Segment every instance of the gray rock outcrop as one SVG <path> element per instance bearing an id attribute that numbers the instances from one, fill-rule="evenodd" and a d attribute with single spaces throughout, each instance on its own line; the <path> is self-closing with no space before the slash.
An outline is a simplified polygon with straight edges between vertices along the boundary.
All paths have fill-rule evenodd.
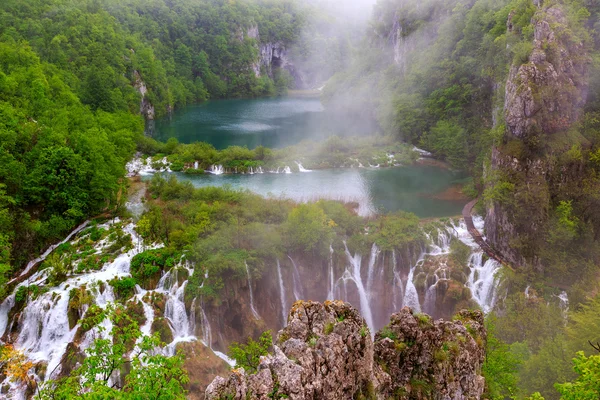
<path id="1" fill-rule="evenodd" d="M 486 223 L 486 236 L 491 245 L 509 262 L 515 267 L 531 267 L 539 271 L 543 270 L 544 261 L 540 259 L 540 249 L 552 205 L 552 199 L 557 197 L 556 186 L 552 183 L 579 179 L 580 173 L 568 170 L 568 166 L 558 167 L 552 153 L 558 154 L 568 151 L 575 143 L 568 135 L 568 131 L 579 119 L 587 97 L 589 57 L 584 44 L 573 33 L 562 7 L 557 5 L 538 10 L 532 20 L 534 31 L 531 54 L 524 61 L 516 59 L 510 70 L 505 89 L 504 113 L 506 128 L 503 144 L 497 145 L 492 152 L 491 168 L 486 171 L 489 189 L 502 183 L 509 192 L 491 201 L 487 206 Z M 508 35 L 516 35 L 512 12 L 507 21 Z"/>
<path id="2" fill-rule="evenodd" d="M 349 399 L 358 397 L 384 399 L 391 397 L 402 399 L 479 399 L 484 390 L 484 380 L 480 373 L 484 358 L 485 330 L 481 312 L 461 312 L 457 321 L 449 322 L 441 320 L 433 322 L 428 316 L 415 314 L 407 307 L 392 316 L 390 325 L 375 335 L 375 342 L 361 315 L 350 304 L 339 301 L 327 301 L 323 303 L 298 301 L 293 306 L 288 318 L 288 325 L 278 333 L 274 353 L 262 358 L 257 373 L 249 375 L 242 369 L 234 370 L 228 378 L 218 377 L 206 389 L 206 399 L 266 399 L 270 398 L 309 399 Z"/>

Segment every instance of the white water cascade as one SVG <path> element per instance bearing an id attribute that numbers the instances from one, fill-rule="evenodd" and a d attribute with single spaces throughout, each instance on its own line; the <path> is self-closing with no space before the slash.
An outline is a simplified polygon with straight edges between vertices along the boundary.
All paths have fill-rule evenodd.
<path id="1" fill-rule="evenodd" d="M 357 288 L 360 300 L 360 307 L 362 316 L 364 317 L 367 324 L 372 330 L 374 326 L 372 314 L 367 293 L 364 287 L 361 276 L 361 255 L 357 253 L 353 256 L 351 255 L 345 241 L 344 243 L 346 256 L 352 268 L 351 270 L 347 269 L 341 279 L 345 280 L 350 280 L 354 282 Z"/>
<path id="2" fill-rule="evenodd" d="M 201 341 L 204 345 L 210 349 L 215 355 L 227 363 L 232 367 L 235 367 L 236 362 L 225 354 L 212 348 L 212 331 L 209 320 L 202 305 L 200 305 L 201 317 L 201 323 L 203 334 Z"/>
<path id="3" fill-rule="evenodd" d="M 335 283 L 334 276 L 334 271 L 333 258 L 334 250 L 332 246 L 330 244 L 329 261 L 328 259 L 329 278 L 329 288 L 328 293 L 327 300 L 334 300 Z"/>
<path id="4" fill-rule="evenodd" d="M 307 170 L 309 169 L 304 168 L 302 164 L 296 161 L 295 163 L 297 164 L 299 171 L 300 172 L 312 172 L 312 170 Z"/>
<path id="5" fill-rule="evenodd" d="M 251 277 L 248 265 L 246 261 L 245 262 L 245 266 L 247 274 L 248 279 L 248 283 L 250 300 L 250 304 L 251 310 L 253 314 L 256 319 L 260 319 L 260 317 L 258 313 L 255 308 L 254 304 L 253 291 L 252 286 Z"/>
<path id="6" fill-rule="evenodd" d="M 209 173 L 213 174 L 214 175 L 220 175 L 224 174 L 224 169 L 222 165 L 212 165 L 209 171 Z"/>
<path id="7" fill-rule="evenodd" d="M 279 284 L 280 294 L 280 299 L 282 310 L 282 317 L 283 325 L 285 326 L 287 321 L 287 317 L 288 309 L 286 300 L 286 296 L 285 287 L 282 276 L 280 262 L 281 261 L 277 260 L 277 268 Z"/>
<path id="8" fill-rule="evenodd" d="M 404 291 L 403 287 L 404 287 L 400 274 L 398 267 L 397 259 L 395 250 L 392 250 L 393 273 L 394 275 L 392 293 L 392 299 L 394 311 L 401 309 L 403 305 Z"/>
<path id="9" fill-rule="evenodd" d="M 285 168 L 283 170 L 284 173 L 287 174 L 292 174 L 291 168 L 289 166 L 285 166 Z"/>
<path id="10" fill-rule="evenodd" d="M 198 170 L 199 168 L 199 163 L 200 162 L 196 161 L 194 163 L 194 169 Z"/>
<path id="11" fill-rule="evenodd" d="M 407 306 L 412 308 L 417 313 L 421 312 L 421 308 L 420 304 L 417 290 L 413 282 L 414 277 L 414 273 L 418 263 L 414 265 L 416 266 L 411 267 L 404 292 L 403 306 Z"/>
<path id="12" fill-rule="evenodd" d="M 132 243 L 131 250 L 120 254 L 112 261 L 105 264 L 98 270 L 72 275 L 56 287 L 49 286 L 47 282 L 48 269 L 38 271 L 16 288 L 0 306 L 0 334 L 6 332 L 9 324 L 19 323 L 20 330 L 14 333 L 14 344 L 17 349 L 22 351 L 34 363 L 47 363 L 45 379 L 54 379 L 60 373 L 62 360 L 68 345 L 72 342 L 79 327 L 79 322 L 71 330 L 69 326 L 68 309 L 71 289 L 85 287 L 97 307 L 105 308 L 116 301 L 115 294 L 109 282 L 115 279 L 129 277 L 131 260 L 137 254 L 143 251 L 160 247 L 155 245 L 147 247 L 135 231 L 133 223 L 122 227 L 123 233 L 131 236 Z M 164 348 L 158 350 L 170 355 L 175 354 L 176 345 L 181 342 L 198 340 L 195 336 L 195 317 L 197 300 L 192 301 L 192 308 L 188 317 L 184 301 L 184 294 L 187 281 L 180 275 L 186 271 L 189 277 L 194 271 L 189 265 L 181 263 L 162 276 L 155 290 L 145 290 L 137 286 L 133 298 L 141 303 L 146 320 L 140 327 L 143 335 L 149 335 L 152 330 L 152 324 L 155 319 L 155 311 L 153 306 L 143 301 L 148 293 L 154 292 L 163 294 L 166 298 L 164 317 L 168 322 L 173 334 L 173 341 Z M 15 303 L 15 294 L 20 286 L 43 286 L 48 289 L 35 296 L 30 297 L 18 320 L 9 321 L 8 316 Z M 97 337 L 111 338 L 112 324 L 108 318 L 99 324 L 104 330 L 93 328 L 84 334 L 78 344 L 81 350 L 87 349 Z M 5 381 L 11 387 L 6 395 L 12 398 L 22 398 L 24 387 Z M 210 339 L 211 332 L 207 317 L 202 309 L 203 339 Z M 111 240 L 103 239 L 95 245 L 97 255 L 112 244 Z M 121 221 L 115 219 L 109 223 L 98 226 L 98 228 L 108 228 Z M 232 365 L 232 360 L 215 350 L 215 354 Z M 82 305 L 80 312 L 84 314 L 88 306 Z M 81 231 L 81 227 L 77 231 L 72 233 L 70 237 Z M 209 345 L 212 340 L 205 340 Z"/>
<path id="13" fill-rule="evenodd" d="M 296 301 L 304 299 L 304 293 L 302 285 L 302 281 L 299 273 L 298 268 L 294 260 L 288 254 L 288 257 L 290 260 L 292 264 L 294 269 L 293 274 L 293 290 L 295 298 Z"/>

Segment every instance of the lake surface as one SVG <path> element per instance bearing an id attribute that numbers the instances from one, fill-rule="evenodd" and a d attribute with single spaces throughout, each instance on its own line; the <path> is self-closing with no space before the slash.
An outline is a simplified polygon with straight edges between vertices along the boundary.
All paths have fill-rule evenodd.
<path id="1" fill-rule="evenodd" d="M 172 116 L 155 122 L 152 135 L 159 140 L 164 141 L 175 136 L 181 143 L 191 143 L 197 141 L 203 141 L 213 144 L 218 150 L 233 145 L 246 146 L 251 149 L 261 145 L 266 147 L 277 148 L 289 146 L 306 139 L 320 140 L 334 134 L 342 136 L 350 134 L 369 134 L 373 132 L 369 122 L 362 118 L 351 120 L 346 116 L 341 116 L 326 112 L 318 98 L 286 97 L 273 98 L 225 100 L 213 101 L 185 107 L 174 112 Z"/>
<path id="2" fill-rule="evenodd" d="M 308 201 L 322 198 L 358 202 L 361 214 L 365 215 L 377 212 L 410 211 L 423 218 L 459 215 L 466 201 L 440 200 L 439 195 L 464 178 L 464 174 L 437 167 L 416 165 L 390 168 L 333 169 L 287 174 L 268 173 L 249 175 L 190 175 L 175 173 L 180 180 L 190 180 L 196 187 L 226 185 L 238 189 L 247 189 L 264 196 L 282 196 L 298 201 Z M 156 121 L 155 136 L 162 141 L 174 136 L 181 142 L 206 141 L 221 149 L 233 145 L 279 147 L 295 144 L 305 139 L 321 140 L 332 134 L 370 133 L 369 126 L 347 118 L 343 121 L 325 111 L 318 98 L 271 98 L 267 99 L 217 101 L 187 107 L 175 112 L 170 118 Z"/>
<path id="3" fill-rule="evenodd" d="M 377 212 L 391 212 L 401 210 L 411 212 L 423 218 L 459 215 L 466 201 L 451 201 L 434 198 L 441 193 L 464 178 L 463 174 L 432 166 L 408 166 L 382 169 L 332 169 L 288 174 L 280 173 L 225 175 L 189 175 L 177 173 L 178 179 L 191 181 L 195 187 L 214 186 L 227 186 L 237 189 L 247 189 L 264 196 L 284 197 L 299 201 L 309 201 L 323 198 L 358 202 L 360 215 L 367 215 Z"/>

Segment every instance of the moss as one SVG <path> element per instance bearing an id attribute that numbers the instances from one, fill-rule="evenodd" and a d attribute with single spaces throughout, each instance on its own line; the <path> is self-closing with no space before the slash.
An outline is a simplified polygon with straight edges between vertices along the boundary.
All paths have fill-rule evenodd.
<path id="1" fill-rule="evenodd" d="M 382 338 L 388 338 L 394 341 L 398 340 L 398 337 L 396 333 L 391 329 L 389 325 L 387 325 L 379 331 L 378 335 Z"/>
<path id="2" fill-rule="evenodd" d="M 73 329 L 75 327 L 82 316 L 82 310 L 85 305 L 89 305 L 93 302 L 91 296 L 84 285 L 79 288 L 72 289 L 69 293 L 69 298 L 67 311 L 67 315 L 70 329 Z"/>
<path id="3" fill-rule="evenodd" d="M 426 314 L 422 313 L 417 313 L 419 314 L 415 314 L 415 318 L 416 318 L 421 328 L 426 327 L 432 326 L 432 320 L 430 316 Z"/>
<path id="4" fill-rule="evenodd" d="M 135 292 L 136 280 L 130 277 L 124 278 L 118 278 L 112 279 L 109 283 L 113 288 L 118 301 L 124 302 L 133 296 Z"/>
<path id="5" fill-rule="evenodd" d="M 335 325 L 333 322 L 329 322 L 331 323 L 326 324 L 324 328 L 324 333 L 327 335 L 333 332 Z"/>
<path id="6" fill-rule="evenodd" d="M 171 343 L 173 340 L 173 336 L 168 320 L 164 318 L 156 318 L 153 322 L 151 326 L 151 333 L 156 333 L 157 331 L 162 342 L 167 343 Z"/>
<path id="7" fill-rule="evenodd" d="M 137 322 L 140 327 L 146 322 L 146 316 L 144 311 L 144 307 L 142 302 L 136 299 L 128 301 L 126 305 L 126 312 L 129 317 L 133 320 Z"/>

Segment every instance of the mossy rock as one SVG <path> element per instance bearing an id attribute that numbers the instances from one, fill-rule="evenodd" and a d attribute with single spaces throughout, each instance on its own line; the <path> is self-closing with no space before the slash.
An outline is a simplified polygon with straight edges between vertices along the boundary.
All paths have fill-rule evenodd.
<path id="1" fill-rule="evenodd" d="M 137 299 L 134 299 L 127 302 L 126 307 L 126 313 L 132 320 L 136 321 L 139 326 L 141 326 L 147 321 L 146 316 L 144 310 L 144 306 L 142 302 Z"/>
<path id="2" fill-rule="evenodd" d="M 83 315 L 82 309 L 83 311 L 84 306 L 92 304 L 92 298 L 84 285 L 79 288 L 75 288 L 70 290 L 69 294 L 69 298 L 67 311 L 67 315 L 70 329 L 74 328 L 82 317 Z"/>
<path id="3" fill-rule="evenodd" d="M 156 318 L 153 322 L 151 328 L 151 334 L 158 332 L 160 337 L 160 340 L 165 343 L 171 343 L 173 340 L 173 334 L 169 322 L 166 318 Z"/>

